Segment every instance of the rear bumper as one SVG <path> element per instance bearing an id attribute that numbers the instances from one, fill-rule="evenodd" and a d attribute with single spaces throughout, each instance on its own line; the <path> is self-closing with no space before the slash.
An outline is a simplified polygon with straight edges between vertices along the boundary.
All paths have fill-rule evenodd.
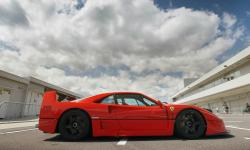
<path id="1" fill-rule="evenodd" d="M 39 118 L 39 122 L 38 126 L 39 130 L 40 130 L 46 133 L 54 133 L 56 132 L 57 120 L 58 119 L 53 119 L 49 118 L 43 119 Z"/>

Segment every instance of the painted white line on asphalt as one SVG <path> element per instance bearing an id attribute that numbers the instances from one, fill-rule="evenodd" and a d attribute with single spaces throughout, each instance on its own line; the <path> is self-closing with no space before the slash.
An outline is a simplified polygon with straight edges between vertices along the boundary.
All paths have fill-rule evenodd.
<path id="1" fill-rule="evenodd" d="M 231 123 L 235 122 L 239 122 L 237 123 L 242 122 L 244 121 L 223 121 L 226 122 L 231 122 L 229 123 L 233 122 Z"/>
<path id="2" fill-rule="evenodd" d="M 3 129 L 17 128 L 24 127 L 28 127 L 33 126 L 33 127 L 38 123 L 36 122 L 19 122 L 21 123 L 16 123 L 4 124 L 0 124 L 0 130 Z"/>
<path id="3" fill-rule="evenodd" d="M 4 124 L 15 123 L 19 123 L 32 122 L 38 122 L 38 119 L 32 119 L 34 120 L 30 120 L 16 121 L 6 121 L 0 122 L 0 124 Z"/>
<path id="4" fill-rule="evenodd" d="M 27 131 L 38 130 L 35 128 L 31 128 L 33 129 L 20 130 L 14 131 L 4 132 L 0 133 L 0 135 L 10 134 L 15 133 L 23 132 Z"/>
<path id="5" fill-rule="evenodd" d="M 226 126 L 226 127 L 235 129 L 244 130 L 250 131 L 250 129 L 246 128 L 242 128 L 230 125 Z"/>
<path id="6" fill-rule="evenodd" d="M 248 137 L 243 137 L 247 140 L 250 140 L 250 138 Z"/>
<path id="7" fill-rule="evenodd" d="M 127 139 L 122 139 L 116 144 L 119 146 L 121 146 L 126 145 L 127 141 Z"/>
<path id="8" fill-rule="evenodd" d="M 220 117 L 218 118 L 225 119 L 238 118 L 242 118 L 240 119 L 245 118 L 250 118 L 245 116 L 241 116 L 235 117 L 237 116 L 232 116 L 230 117 Z"/>

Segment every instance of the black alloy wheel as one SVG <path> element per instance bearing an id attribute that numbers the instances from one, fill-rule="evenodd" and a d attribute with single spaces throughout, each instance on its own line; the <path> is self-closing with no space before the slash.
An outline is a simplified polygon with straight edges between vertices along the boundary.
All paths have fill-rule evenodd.
<path id="1" fill-rule="evenodd" d="M 178 116 L 176 120 L 175 127 L 175 131 L 176 135 L 182 138 L 191 139 L 196 139 L 204 135 L 204 134 L 206 130 L 206 124 L 202 116 L 198 111 L 192 109 L 188 109 L 183 111 L 178 115 Z"/>
<path id="2" fill-rule="evenodd" d="M 69 140 L 79 140 L 88 137 L 90 132 L 90 124 L 88 116 L 83 112 L 79 110 L 72 110 L 65 113 L 60 120 L 59 125 L 59 132 L 64 139 Z"/>

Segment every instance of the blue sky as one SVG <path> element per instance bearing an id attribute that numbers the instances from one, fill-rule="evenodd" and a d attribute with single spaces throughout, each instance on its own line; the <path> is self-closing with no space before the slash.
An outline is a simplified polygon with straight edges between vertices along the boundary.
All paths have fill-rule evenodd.
<path id="1" fill-rule="evenodd" d="M 183 87 L 183 78 L 199 77 L 234 55 L 246 47 L 250 45 L 249 26 L 250 13 L 248 9 L 250 1 L 216 0 L 194 0 L 174 0 L 170 1 L 164 0 L 135 0 L 131 1 L 123 0 L 116 1 L 112 0 L 59 0 L 51 0 L 29 1 L 8 0 L 0 2 L 0 69 L 22 76 L 32 76 L 86 96 L 111 91 L 134 91 L 141 92 L 164 101 Z"/>
<path id="2" fill-rule="evenodd" d="M 180 7 L 184 7 L 191 8 L 195 10 L 203 10 L 210 11 L 214 12 L 220 16 L 222 16 L 224 12 L 226 12 L 236 16 L 238 20 L 238 24 L 240 25 L 244 25 L 246 27 L 245 30 L 244 36 L 241 40 L 237 41 L 235 45 L 223 54 L 224 56 L 218 58 L 219 61 L 222 62 L 229 58 L 233 56 L 244 48 L 246 47 L 250 33 L 250 28 L 249 30 L 250 24 L 250 10 L 249 5 L 250 7 L 250 1 L 248 0 L 241 0 L 237 1 L 233 0 L 154 0 L 155 5 L 156 5 L 162 9 L 166 10 L 167 9 L 175 9 Z"/>

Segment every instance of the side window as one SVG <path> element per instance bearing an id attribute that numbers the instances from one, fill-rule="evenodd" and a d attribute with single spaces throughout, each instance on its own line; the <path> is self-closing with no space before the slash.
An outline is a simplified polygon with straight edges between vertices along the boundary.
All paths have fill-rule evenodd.
<path id="1" fill-rule="evenodd" d="M 114 97 L 112 94 L 111 96 L 109 96 L 100 101 L 101 104 L 115 104 Z"/>
<path id="2" fill-rule="evenodd" d="M 138 105 L 141 106 L 146 106 L 146 104 L 145 104 L 139 100 L 137 100 Z"/>
<path id="3" fill-rule="evenodd" d="M 157 106 L 158 104 L 153 101 L 150 100 L 144 97 L 143 96 L 143 100 L 147 105 L 148 106 Z"/>
<path id="4" fill-rule="evenodd" d="M 134 98 L 124 98 L 124 105 L 138 106 L 137 100 Z"/>
<path id="5" fill-rule="evenodd" d="M 143 102 L 141 97 L 140 95 L 130 94 L 120 94 L 122 95 L 117 95 L 116 98 L 117 104 L 122 105 L 138 106 L 146 106 L 147 104 Z"/>
<path id="6" fill-rule="evenodd" d="M 123 99 L 122 98 L 118 98 L 116 99 L 117 103 L 117 104 L 122 105 L 123 103 Z"/>

